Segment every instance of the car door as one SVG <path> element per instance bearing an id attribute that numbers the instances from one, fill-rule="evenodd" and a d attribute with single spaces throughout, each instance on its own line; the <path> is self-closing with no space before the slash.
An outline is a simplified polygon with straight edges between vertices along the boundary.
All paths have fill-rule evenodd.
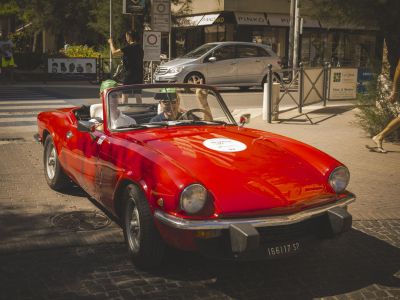
<path id="1" fill-rule="evenodd" d="M 223 45 L 223 46 L 216 48 L 210 55 L 205 58 L 205 62 L 207 65 L 206 83 L 209 84 L 224 85 L 228 85 L 233 83 L 237 81 L 237 61 L 235 57 L 235 45 Z M 215 57 L 216 61 L 212 62 L 208 60 L 211 57 Z"/>
<path id="2" fill-rule="evenodd" d="M 237 56 L 237 74 L 239 84 L 257 84 L 261 83 L 267 69 L 267 64 L 269 53 L 265 50 L 260 47 L 251 45 L 238 45 L 236 54 Z"/>
<path id="3" fill-rule="evenodd" d="M 103 133 L 97 130 L 91 133 L 79 131 L 76 126 L 72 126 L 69 131 L 67 131 L 65 139 L 66 139 L 64 153 L 65 162 L 68 166 L 69 173 L 83 189 L 90 195 L 96 199 L 98 195 L 97 186 L 99 181 L 98 174 L 97 165 L 99 146 L 97 141 Z"/>

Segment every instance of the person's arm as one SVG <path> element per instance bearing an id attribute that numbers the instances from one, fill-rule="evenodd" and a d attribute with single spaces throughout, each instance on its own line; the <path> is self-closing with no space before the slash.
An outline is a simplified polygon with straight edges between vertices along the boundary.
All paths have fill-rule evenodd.
<path id="1" fill-rule="evenodd" d="M 400 59 L 399 59 L 395 72 L 394 76 L 393 85 L 393 89 L 392 93 L 390 97 L 390 101 L 393 102 L 394 102 L 399 98 L 399 94 L 400 76 Z"/>
<path id="2" fill-rule="evenodd" d="M 108 42 L 110 46 L 111 52 L 113 55 L 122 53 L 121 49 L 116 49 L 113 42 L 112 38 L 109 38 Z"/>

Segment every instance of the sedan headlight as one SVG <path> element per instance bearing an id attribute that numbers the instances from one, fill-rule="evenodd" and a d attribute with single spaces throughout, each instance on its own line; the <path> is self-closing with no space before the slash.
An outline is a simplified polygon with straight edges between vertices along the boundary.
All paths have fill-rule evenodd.
<path id="1" fill-rule="evenodd" d="M 204 207 L 207 201 L 208 195 L 206 188 L 200 184 L 193 184 L 186 187 L 183 191 L 180 198 L 180 205 L 182 210 L 189 214 L 195 214 L 201 211 Z"/>
<path id="2" fill-rule="evenodd" d="M 347 168 L 343 166 L 342 166 L 335 168 L 332 172 L 329 177 L 329 183 L 335 192 L 338 193 L 343 192 L 346 188 L 349 182 L 350 176 L 350 174 Z"/>
<path id="3" fill-rule="evenodd" d="M 179 66 L 177 67 L 173 67 L 168 70 L 167 73 L 173 73 L 171 74 L 180 73 L 184 68 L 184 66 Z"/>

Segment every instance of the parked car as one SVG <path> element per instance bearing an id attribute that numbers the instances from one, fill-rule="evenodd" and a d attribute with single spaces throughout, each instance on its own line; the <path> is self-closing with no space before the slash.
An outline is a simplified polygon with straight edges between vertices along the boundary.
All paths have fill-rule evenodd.
<path id="1" fill-rule="evenodd" d="M 149 84 L 111 88 L 102 93 L 102 103 L 85 106 L 42 112 L 38 115 L 38 136 L 44 147 L 44 173 L 47 183 L 52 189 L 61 191 L 75 182 L 117 219 L 122 227 L 129 253 L 135 265 L 144 268 L 154 267 L 162 262 L 166 245 L 184 250 L 200 252 L 207 256 L 226 259 L 269 259 L 295 254 L 316 242 L 337 236 L 351 228 L 352 218 L 346 208 L 356 197 L 346 189 L 350 176 L 347 168 L 329 155 L 301 142 L 272 133 L 244 127 L 251 117 L 243 114 L 237 123 L 215 87 L 204 85 L 178 84 Z M 128 98 L 128 103 L 120 104 L 121 94 Z"/>
<path id="2" fill-rule="evenodd" d="M 253 86 L 263 86 L 267 79 L 268 67 L 270 63 L 275 70 L 273 79 L 280 79 L 280 74 L 276 70 L 280 69 L 280 58 L 269 48 L 265 45 L 245 42 L 218 42 L 216 43 L 208 43 L 201 46 L 181 57 L 168 62 L 159 66 L 154 75 L 154 81 L 157 83 L 176 82 L 183 83 L 200 83 L 200 79 L 203 83 L 219 86 L 234 86 L 243 89 L 247 89 Z"/>

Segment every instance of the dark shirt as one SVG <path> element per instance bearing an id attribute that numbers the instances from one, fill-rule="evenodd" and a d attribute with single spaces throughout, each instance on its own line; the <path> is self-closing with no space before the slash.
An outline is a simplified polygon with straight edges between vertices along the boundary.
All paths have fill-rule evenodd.
<path id="1" fill-rule="evenodd" d="M 123 54 L 122 59 L 124 67 L 124 73 L 123 84 L 128 84 L 143 83 L 143 59 L 144 53 L 142 47 L 138 44 L 134 43 L 127 46 L 121 49 Z"/>
<path id="2" fill-rule="evenodd" d="M 163 112 L 153 117 L 150 121 L 151 123 L 154 122 L 161 122 L 169 120 L 165 117 L 165 116 Z"/>

